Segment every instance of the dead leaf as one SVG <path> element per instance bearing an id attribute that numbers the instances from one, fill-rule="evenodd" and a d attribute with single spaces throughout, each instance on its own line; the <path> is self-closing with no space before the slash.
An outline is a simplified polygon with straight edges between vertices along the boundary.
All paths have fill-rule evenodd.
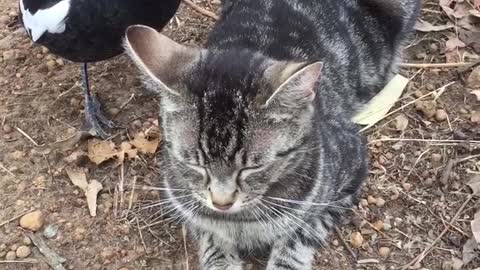
<path id="1" fill-rule="evenodd" d="M 415 106 L 417 110 L 422 112 L 427 118 L 432 118 L 436 113 L 436 103 L 432 101 L 420 101 L 422 100 L 415 102 Z"/>
<path id="2" fill-rule="evenodd" d="M 120 151 L 116 154 L 114 155 L 118 158 L 117 161 L 117 166 L 122 164 L 124 162 L 125 158 L 125 156 L 130 159 L 132 159 L 136 157 L 138 152 L 137 149 L 133 149 L 131 144 L 127 142 L 122 142 L 120 146 Z"/>
<path id="3" fill-rule="evenodd" d="M 156 151 L 160 142 L 160 138 L 154 138 L 150 140 L 148 140 L 144 133 L 140 132 L 135 135 L 133 140 L 129 143 L 131 144 L 137 148 L 141 153 L 148 154 L 154 154 Z"/>
<path id="4" fill-rule="evenodd" d="M 104 141 L 96 139 L 93 139 L 88 141 L 88 156 L 91 161 L 98 165 L 114 157 L 117 153 L 117 151 L 115 151 L 115 145 L 113 142 L 109 141 Z"/>
<path id="5" fill-rule="evenodd" d="M 472 94 L 476 96 L 477 101 L 480 101 L 480 90 L 474 90 L 469 93 Z"/>
<path id="6" fill-rule="evenodd" d="M 465 17 L 469 15 L 470 6 L 469 3 L 465 3 L 465 1 L 449 0 L 441 0 L 439 3 L 444 12 L 452 19 L 460 19 Z"/>
<path id="7" fill-rule="evenodd" d="M 471 117 L 471 121 L 474 123 L 480 124 L 480 111 L 476 111 L 472 113 Z"/>
<path id="8" fill-rule="evenodd" d="M 101 183 L 96 180 L 92 180 L 89 184 L 85 194 L 87 199 L 87 204 L 89 209 L 90 215 L 94 217 L 96 216 L 97 202 L 97 196 L 99 192 L 103 187 Z"/>
<path id="9" fill-rule="evenodd" d="M 407 128 L 409 123 L 409 119 L 403 114 L 399 114 L 395 119 L 395 126 L 398 131 L 403 131 Z"/>
<path id="10" fill-rule="evenodd" d="M 464 264 L 466 265 L 468 264 L 479 255 L 477 253 L 475 250 L 477 248 L 478 244 L 474 238 L 467 240 L 467 242 L 463 245 L 462 252 L 462 259 Z"/>
<path id="11" fill-rule="evenodd" d="M 446 51 L 451 51 L 456 50 L 459 48 L 463 48 L 467 45 L 465 43 L 460 40 L 457 36 L 450 36 L 446 42 Z"/>
<path id="12" fill-rule="evenodd" d="M 480 32 L 473 31 L 460 29 L 458 31 L 458 38 L 465 44 L 471 47 L 475 52 L 480 53 Z"/>
<path id="13" fill-rule="evenodd" d="M 410 80 L 400 75 L 395 75 L 392 79 L 380 92 L 367 103 L 363 109 L 352 118 L 353 122 L 361 125 L 365 125 L 368 127 L 372 126 L 379 121 L 383 119 L 396 102 L 403 92 L 403 91 Z"/>
<path id="14" fill-rule="evenodd" d="M 434 25 L 426 21 L 419 19 L 418 19 L 416 23 L 414 28 L 419 31 L 422 32 L 434 32 L 443 31 L 449 29 L 454 28 L 454 24 L 450 22 L 444 25 Z"/>
<path id="15" fill-rule="evenodd" d="M 470 181 L 467 184 L 472 190 L 473 193 L 472 194 L 476 195 L 480 195 L 480 175 L 475 175 L 477 176 L 472 177 Z"/>
<path id="16" fill-rule="evenodd" d="M 478 210 L 474 217 L 474 219 L 471 223 L 471 227 L 473 235 L 477 243 L 480 244 L 480 210 Z"/>
<path id="17" fill-rule="evenodd" d="M 480 88 L 480 66 L 478 66 L 474 68 L 471 73 L 467 79 L 467 87 L 470 88 L 474 89 L 475 88 Z"/>
<path id="18" fill-rule="evenodd" d="M 87 178 L 85 173 L 82 169 L 78 168 L 65 168 L 66 171 L 68 176 L 73 184 L 78 187 L 83 191 L 86 192 L 87 190 L 88 185 Z"/>

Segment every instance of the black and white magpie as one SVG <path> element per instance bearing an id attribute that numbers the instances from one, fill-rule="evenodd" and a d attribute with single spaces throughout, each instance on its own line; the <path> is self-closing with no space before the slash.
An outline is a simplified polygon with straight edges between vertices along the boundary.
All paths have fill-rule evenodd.
<path id="1" fill-rule="evenodd" d="M 114 124 L 103 114 L 98 100 L 90 93 L 87 70 L 87 63 L 105 60 L 121 54 L 124 50 L 122 45 L 125 32 L 128 26 L 138 24 L 147 25 L 158 30 L 164 27 L 174 15 L 179 5 L 181 0 L 19 0 L 19 7 L 21 20 L 32 41 L 48 48 L 50 52 L 72 61 L 83 63 L 81 71 L 84 90 L 86 127 L 93 136 L 107 137 L 108 134 L 104 127 L 113 128 Z"/>

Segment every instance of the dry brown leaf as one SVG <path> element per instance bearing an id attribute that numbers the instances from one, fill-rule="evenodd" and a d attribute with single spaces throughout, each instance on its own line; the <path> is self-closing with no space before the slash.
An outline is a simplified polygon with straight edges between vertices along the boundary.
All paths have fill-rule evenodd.
<path id="1" fill-rule="evenodd" d="M 122 142 L 120 146 L 120 151 L 115 154 L 115 155 L 117 158 L 117 166 L 122 164 L 124 162 L 125 158 L 126 157 L 130 159 L 132 159 L 136 157 L 138 152 L 137 149 L 133 149 L 131 144 L 127 142 Z"/>
<path id="2" fill-rule="evenodd" d="M 454 28 L 454 24 L 450 22 L 444 25 L 434 25 L 426 21 L 419 19 L 416 23 L 414 28 L 419 31 L 422 32 L 434 32 L 443 31 L 449 29 Z"/>
<path id="3" fill-rule="evenodd" d="M 98 165 L 116 156 L 117 152 L 115 149 L 115 145 L 113 142 L 109 141 L 104 141 L 96 139 L 93 139 L 88 142 L 88 156 L 91 161 Z"/>
<path id="4" fill-rule="evenodd" d="M 129 143 L 131 144 L 137 148 L 141 153 L 148 154 L 154 154 L 156 151 L 160 142 L 160 138 L 153 138 L 152 140 L 148 140 L 144 133 L 140 132 L 135 135 L 133 140 Z"/>
<path id="5" fill-rule="evenodd" d="M 472 190 L 473 194 L 476 195 L 480 196 L 480 175 L 475 175 L 477 176 L 473 176 L 469 182 L 467 184 Z"/>
<path id="6" fill-rule="evenodd" d="M 92 180 L 89 184 L 86 193 L 87 203 L 89 210 L 91 216 L 96 216 L 97 202 L 97 196 L 99 192 L 103 187 L 101 183 L 96 180 Z"/>
<path id="7" fill-rule="evenodd" d="M 403 131 L 407 128 L 409 123 L 409 119 L 403 114 L 399 114 L 395 119 L 395 126 L 398 131 Z"/>
<path id="8" fill-rule="evenodd" d="M 469 15 L 470 5 L 464 1 L 462 0 L 461 1 L 457 0 L 441 0 L 439 4 L 445 13 L 452 19 L 460 19 L 465 17 Z"/>
<path id="9" fill-rule="evenodd" d="M 449 37 L 445 44 L 446 46 L 446 51 L 451 51 L 456 50 L 459 48 L 463 48 L 467 45 L 465 43 L 460 40 L 457 36 L 452 36 L 450 37 Z"/>
<path id="10" fill-rule="evenodd" d="M 78 168 L 65 168 L 66 171 L 69 178 L 74 185 L 78 187 L 85 192 L 87 191 L 88 184 L 86 175 L 84 171 L 82 169 Z"/>
<path id="11" fill-rule="evenodd" d="M 480 244 L 480 210 L 478 210 L 474 217 L 474 219 L 471 223 L 471 227 L 473 235 L 477 243 Z"/>

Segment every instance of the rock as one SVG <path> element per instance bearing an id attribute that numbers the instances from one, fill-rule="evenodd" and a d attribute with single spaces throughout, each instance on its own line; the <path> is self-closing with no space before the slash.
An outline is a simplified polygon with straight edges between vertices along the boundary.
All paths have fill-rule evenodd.
<path id="1" fill-rule="evenodd" d="M 352 246 L 356 248 L 360 248 L 362 246 L 364 239 L 361 233 L 359 232 L 354 232 L 353 234 L 352 232 L 350 239 Z"/>
<path id="2" fill-rule="evenodd" d="M 0 245 L 0 251 L 3 251 L 7 249 L 7 247 L 5 243 L 1 244 Z"/>
<path id="3" fill-rule="evenodd" d="M 24 237 L 22 241 L 23 244 L 27 246 L 30 246 L 32 243 L 31 239 L 28 237 Z"/>
<path id="4" fill-rule="evenodd" d="M 384 226 L 384 222 L 381 220 L 377 220 L 373 225 L 375 228 L 376 229 L 379 231 L 383 230 Z"/>
<path id="5" fill-rule="evenodd" d="M 103 259 L 109 259 L 109 260 L 113 258 L 115 255 L 115 251 L 113 247 L 107 247 L 105 248 L 104 248 L 102 252 L 100 254 Z"/>
<path id="6" fill-rule="evenodd" d="M 380 247 L 378 253 L 379 251 L 379 255 L 384 258 L 387 258 L 390 254 L 391 251 L 390 248 L 386 247 Z"/>
<path id="7" fill-rule="evenodd" d="M 37 231 L 43 226 L 44 220 L 43 214 L 41 211 L 37 210 L 37 211 L 32 212 L 25 215 L 20 219 L 20 226 L 25 229 L 27 229 L 33 231 Z"/>
<path id="8" fill-rule="evenodd" d="M 442 161 L 442 155 L 437 153 L 433 153 L 435 154 L 432 154 L 431 159 L 432 157 L 432 161 L 437 162 L 437 163 L 441 161 Z"/>
<path id="9" fill-rule="evenodd" d="M 468 110 L 464 108 L 460 108 L 459 112 L 461 112 L 459 113 L 465 115 L 469 113 L 469 111 Z"/>
<path id="10" fill-rule="evenodd" d="M 5 257 L 7 252 L 5 251 L 0 251 L 0 259 Z"/>
<path id="11" fill-rule="evenodd" d="M 0 24 L 7 25 L 10 21 L 10 17 L 6 15 L 2 15 L 1 17 L 0 15 Z"/>
<path id="12" fill-rule="evenodd" d="M 367 200 L 366 199 L 362 199 L 361 198 L 360 203 L 363 207 L 368 207 L 369 204 Z"/>
<path id="13" fill-rule="evenodd" d="M 74 232 L 74 236 L 73 237 L 75 241 L 80 241 L 84 240 L 86 232 L 86 229 L 79 227 L 80 228 L 76 228 Z"/>
<path id="14" fill-rule="evenodd" d="M 335 238 L 332 242 L 332 245 L 337 246 L 339 245 L 339 241 L 336 239 Z"/>
<path id="15" fill-rule="evenodd" d="M 5 260 L 10 261 L 12 261 L 16 259 L 16 255 L 15 251 L 9 251 L 5 256 Z"/>
<path id="16" fill-rule="evenodd" d="M 441 122 L 445 121 L 448 117 L 448 115 L 446 111 L 442 109 L 438 109 L 437 111 L 436 109 L 435 115 L 435 119 L 440 122 Z"/>
<path id="17" fill-rule="evenodd" d="M 377 207 L 382 207 L 384 206 L 386 202 L 383 198 L 379 197 L 380 198 L 376 198 L 376 203 Z"/>
<path id="18" fill-rule="evenodd" d="M 11 155 L 12 158 L 16 160 L 18 160 L 22 159 L 25 155 L 26 154 L 22 151 L 14 151 Z"/>
<path id="19" fill-rule="evenodd" d="M 49 60 L 48 60 L 46 64 L 48 71 L 53 71 L 55 68 L 57 64 L 55 60 L 51 59 Z"/>
<path id="20" fill-rule="evenodd" d="M 17 249 L 20 245 L 15 243 L 16 244 L 13 244 L 10 248 L 11 251 L 16 251 Z"/>
<path id="21" fill-rule="evenodd" d="M 402 183 L 402 185 L 403 189 L 407 192 L 411 190 L 412 186 L 412 184 L 408 183 Z"/>
<path id="22" fill-rule="evenodd" d="M 392 225 L 388 223 L 384 223 L 383 226 L 383 230 L 385 231 L 389 231 L 392 227 Z"/>
<path id="23" fill-rule="evenodd" d="M 367 202 L 370 204 L 376 204 L 376 200 L 377 202 L 376 198 L 370 195 L 367 197 Z"/>
<path id="24" fill-rule="evenodd" d="M 11 133 L 13 131 L 12 127 L 7 124 L 5 124 L 2 129 L 4 130 L 2 131 L 6 134 Z"/>
<path id="25" fill-rule="evenodd" d="M 49 239 L 50 239 L 56 236 L 58 231 L 59 227 L 58 225 L 50 224 L 48 226 L 47 225 L 43 231 L 43 236 Z"/>
<path id="26" fill-rule="evenodd" d="M 417 110 L 422 112 L 427 118 L 432 118 L 436 113 L 436 106 L 435 102 L 431 101 L 417 101 L 415 104 L 415 106 Z"/>
<path id="27" fill-rule="evenodd" d="M 20 246 L 16 251 L 16 256 L 19 258 L 24 258 L 28 257 L 31 253 L 31 251 L 30 247 L 26 246 Z"/>
<path id="28" fill-rule="evenodd" d="M 423 186 L 430 187 L 433 185 L 433 178 L 428 178 L 426 179 L 425 180 L 423 183 L 425 185 Z"/>

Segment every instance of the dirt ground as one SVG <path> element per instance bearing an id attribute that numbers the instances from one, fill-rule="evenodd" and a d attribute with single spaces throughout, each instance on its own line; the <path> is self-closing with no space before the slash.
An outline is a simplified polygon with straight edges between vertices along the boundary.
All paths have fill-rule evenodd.
<path id="1" fill-rule="evenodd" d="M 42 211 L 45 220 L 42 229 L 35 234 L 53 251 L 65 259 L 65 269 L 196 269 L 195 247 L 185 236 L 181 226 L 159 215 L 160 209 L 142 209 L 159 198 L 158 192 L 131 188 L 138 186 L 154 186 L 158 170 L 154 156 L 141 154 L 135 160 L 127 160 L 123 166 L 116 166 L 114 161 L 95 165 L 80 153 L 87 150 L 87 142 L 75 143 L 74 136 L 81 126 L 83 119 L 83 103 L 79 81 L 79 66 L 51 55 L 48 51 L 31 43 L 18 22 L 15 0 L 0 0 L 0 269 L 50 269 L 47 262 L 52 257 L 25 238 L 28 233 L 19 226 L 18 216 L 36 210 Z M 395 112 L 364 132 L 368 139 L 370 152 L 370 173 L 363 191 L 362 202 L 330 238 L 329 245 L 318 252 L 316 269 L 480 269 L 480 249 L 472 235 L 470 223 L 480 206 L 480 201 L 466 184 L 480 174 L 480 120 L 474 116 L 480 109 L 480 100 L 470 93 L 468 86 L 472 66 L 452 66 L 403 67 L 400 74 L 412 79 L 401 98 L 394 107 Z M 126 127 L 116 131 L 110 140 L 118 144 L 138 132 L 150 129 L 157 124 L 157 99 L 143 89 L 133 65 L 127 57 L 121 56 L 112 60 L 90 65 L 91 84 L 117 122 Z M 468 46 L 451 47 L 450 41 L 457 32 L 455 26 L 444 30 L 416 32 L 404 53 L 403 63 L 453 63 L 479 60 L 476 51 Z M 180 43 L 201 44 L 215 20 L 184 6 L 164 31 Z M 91 217 L 82 191 L 69 180 L 65 168 L 73 165 L 82 168 L 89 179 L 101 182 L 103 187 L 98 198 L 97 217 Z M 436 0 L 423 3 L 422 18 L 435 25 L 444 25 L 450 21 Z M 26 246 L 32 253 L 25 258 L 15 258 L 10 251 L 18 251 L 19 246 Z M 203 8 L 215 11 L 219 4 L 208 5 L 207 1 L 197 1 Z M 255 268 L 261 269 L 262 261 L 256 261 Z M 423 252 L 422 260 L 415 260 Z"/>

